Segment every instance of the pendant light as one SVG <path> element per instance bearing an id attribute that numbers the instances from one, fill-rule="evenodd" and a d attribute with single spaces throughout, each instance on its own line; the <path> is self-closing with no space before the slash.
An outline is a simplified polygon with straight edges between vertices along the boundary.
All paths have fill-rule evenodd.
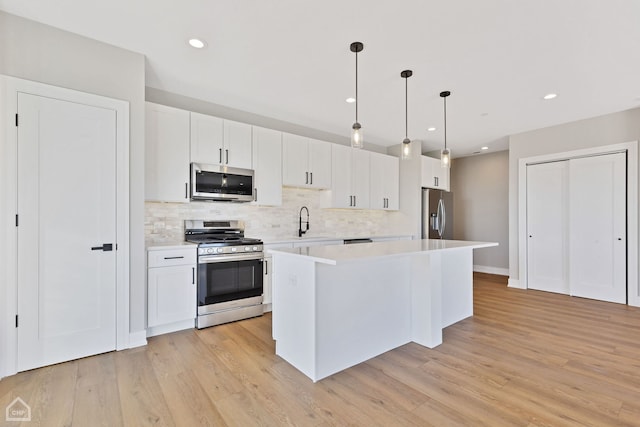
<path id="1" fill-rule="evenodd" d="M 447 136 L 446 113 L 446 98 L 451 94 L 450 91 L 444 91 L 440 93 L 440 97 L 442 97 L 444 101 L 444 148 L 441 152 L 441 166 L 444 168 L 450 168 L 451 160 L 451 153 L 447 146 Z"/>
<path id="2" fill-rule="evenodd" d="M 351 142 L 351 146 L 354 148 L 363 148 L 363 137 L 360 123 L 358 121 L 358 53 L 363 50 L 363 43 L 359 42 L 353 42 L 350 46 L 350 50 L 356 54 L 356 79 L 355 104 L 356 118 L 354 124 L 352 125 Z"/>
<path id="3" fill-rule="evenodd" d="M 412 154 L 411 149 L 411 141 L 408 137 L 408 78 L 412 76 L 412 70 L 405 70 L 400 73 L 401 77 L 405 79 L 405 138 L 402 142 L 401 151 L 401 159 L 406 160 L 410 159 Z"/>

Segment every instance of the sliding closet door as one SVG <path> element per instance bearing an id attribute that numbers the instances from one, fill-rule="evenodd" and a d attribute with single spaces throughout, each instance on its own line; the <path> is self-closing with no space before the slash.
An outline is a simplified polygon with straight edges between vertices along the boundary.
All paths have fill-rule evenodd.
<path id="1" fill-rule="evenodd" d="M 568 230 L 566 226 L 568 218 L 568 161 L 563 161 L 531 165 L 527 165 L 527 288 L 569 294 L 568 267 Z"/>
<path id="2" fill-rule="evenodd" d="M 570 205 L 569 222 L 570 244 L 570 289 L 571 295 L 619 303 L 626 303 L 626 153 L 613 154 L 569 160 L 569 189 Z"/>

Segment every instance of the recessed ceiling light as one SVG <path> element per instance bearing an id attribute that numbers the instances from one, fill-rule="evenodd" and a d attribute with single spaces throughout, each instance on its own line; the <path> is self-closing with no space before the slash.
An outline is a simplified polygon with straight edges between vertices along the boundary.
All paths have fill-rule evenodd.
<path id="1" fill-rule="evenodd" d="M 200 49 L 204 48 L 206 45 L 206 43 L 205 42 L 201 40 L 196 38 L 193 38 L 188 40 L 189 45 L 195 48 Z"/>
<path id="2" fill-rule="evenodd" d="M 482 149 L 480 150 L 487 150 L 490 148 L 486 146 L 484 146 L 480 148 Z"/>
<path id="3" fill-rule="evenodd" d="M 542 99 L 549 100 L 553 99 L 557 97 L 557 94 L 553 93 L 550 93 L 546 95 Z"/>
<path id="4" fill-rule="evenodd" d="M 489 114 L 488 112 L 484 112 L 480 114 L 482 115 L 480 116 L 485 117 L 489 115 Z"/>
<path id="5" fill-rule="evenodd" d="M 430 132 L 432 132 L 436 130 L 436 128 L 434 127 L 429 127 L 427 130 Z"/>
<path id="6" fill-rule="evenodd" d="M 357 100 L 354 99 L 356 98 L 350 97 L 346 99 L 346 102 L 349 103 L 353 103 Z"/>

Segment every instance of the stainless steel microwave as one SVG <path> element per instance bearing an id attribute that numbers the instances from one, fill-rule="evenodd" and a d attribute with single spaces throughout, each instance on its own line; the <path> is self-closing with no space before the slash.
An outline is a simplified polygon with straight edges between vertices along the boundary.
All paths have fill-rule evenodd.
<path id="1" fill-rule="evenodd" d="M 249 169 L 235 168 L 222 165 L 212 165 L 196 163 L 191 163 L 191 200 L 197 200 L 243 202 L 249 202 L 254 200 L 254 171 Z"/>

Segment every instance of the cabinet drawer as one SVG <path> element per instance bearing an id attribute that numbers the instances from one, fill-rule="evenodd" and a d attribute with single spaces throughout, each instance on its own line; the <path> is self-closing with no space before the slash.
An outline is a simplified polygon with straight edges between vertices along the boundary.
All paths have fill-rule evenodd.
<path id="1" fill-rule="evenodd" d="M 148 250 L 148 268 L 157 267 L 163 267 L 179 265 L 195 264 L 197 256 L 196 246 L 193 247 L 177 249 L 157 250 Z"/>

